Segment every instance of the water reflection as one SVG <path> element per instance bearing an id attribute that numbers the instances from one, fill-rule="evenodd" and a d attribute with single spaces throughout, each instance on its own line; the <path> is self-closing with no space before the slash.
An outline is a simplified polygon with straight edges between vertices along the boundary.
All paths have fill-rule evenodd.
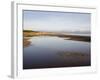
<path id="1" fill-rule="evenodd" d="M 29 69 L 44 68 L 61 67 L 65 67 L 82 66 L 90 66 L 91 64 L 90 57 L 91 59 L 90 54 L 90 42 L 82 41 L 71 40 L 69 37 L 67 38 L 51 36 L 36 36 L 32 37 L 24 37 L 24 48 L 23 53 L 24 51 L 23 60 L 23 68 L 25 69 Z"/>
<path id="2" fill-rule="evenodd" d="M 90 37 L 88 36 L 83 37 L 85 36 L 76 36 L 78 37 L 74 36 L 65 36 L 67 37 L 60 35 L 62 36 L 58 35 L 60 36 L 48 36 L 51 37 L 57 37 L 61 38 L 65 40 L 70 40 L 79 41 L 86 42 L 90 42 Z M 32 37 L 24 37 L 23 41 L 24 47 L 26 47 L 30 46 L 32 41 L 30 40 L 34 37 L 42 37 L 40 36 L 34 36 Z M 48 37 L 47 35 L 46 37 Z M 44 36 L 43 35 L 43 37 L 44 37 Z"/>

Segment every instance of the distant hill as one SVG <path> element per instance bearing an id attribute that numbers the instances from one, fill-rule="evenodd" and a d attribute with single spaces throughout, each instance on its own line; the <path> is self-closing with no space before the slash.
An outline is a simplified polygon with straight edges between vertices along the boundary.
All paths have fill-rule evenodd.
<path id="1" fill-rule="evenodd" d="M 39 31 L 27 30 L 22 30 L 25 32 L 39 32 Z"/>

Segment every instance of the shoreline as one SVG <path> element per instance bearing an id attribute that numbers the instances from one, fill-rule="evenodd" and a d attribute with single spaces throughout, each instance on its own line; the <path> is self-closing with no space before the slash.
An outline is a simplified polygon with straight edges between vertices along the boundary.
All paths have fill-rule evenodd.
<path id="1" fill-rule="evenodd" d="M 90 42 L 91 41 L 91 37 L 89 36 L 85 36 L 81 35 L 83 36 L 79 35 L 72 35 L 68 33 L 69 34 L 64 34 L 51 32 L 46 32 L 32 31 L 23 31 L 23 37 L 29 37 L 42 36 L 56 36 L 62 38 L 66 38 L 64 40 L 69 40 L 67 39 L 68 37 L 70 41 L 71 40 L 81 41 Z"/>

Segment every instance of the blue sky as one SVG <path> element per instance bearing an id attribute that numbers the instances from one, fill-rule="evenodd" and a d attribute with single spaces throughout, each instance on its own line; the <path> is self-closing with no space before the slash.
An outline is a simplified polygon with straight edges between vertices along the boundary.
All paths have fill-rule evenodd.
<path id="1" fill-rule="evenodd" d="M 24 29 L 30 29 L 38 31 L 90 31 L 91 18 L 91 14 L 87 13 L 83 13 L 67 12 L 60 12 L 44 11 L 32 11 L 24 10 L 23 13 L 24 14 L 23 17 L 24 21 L 23 19 Z"/>

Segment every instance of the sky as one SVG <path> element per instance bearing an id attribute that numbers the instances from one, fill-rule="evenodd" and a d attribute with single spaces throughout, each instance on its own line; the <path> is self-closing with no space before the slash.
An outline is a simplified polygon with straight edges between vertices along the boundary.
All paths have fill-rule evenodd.
<path id="1" fill-rule="evenodd" d="M 89 13 L 84 13 L 68 12 L 62 12 L 46 11 L 36 11 L 32 10 L 34 11 L 28 10 L 24 10 L 23 13 L 23 25 L 25 30 L 29 30 L 40 31 L 65 31 L 63 32 L 67 31 L 71 32 L 69 31 L 81 31 L 79 32 L 83 31 L 90 32 L 91 20 L 91 14 Z"/>

